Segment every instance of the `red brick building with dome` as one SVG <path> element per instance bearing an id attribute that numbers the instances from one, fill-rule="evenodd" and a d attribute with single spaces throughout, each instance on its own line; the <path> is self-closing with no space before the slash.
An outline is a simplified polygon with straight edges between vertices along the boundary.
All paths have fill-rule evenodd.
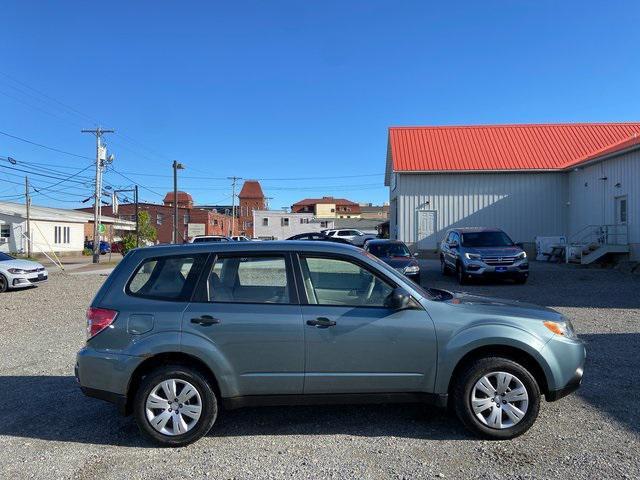
<path id="1" fill-rule="evenodd" d="M 182 191 L 177 191 L 178 217 L 178 244 L 190 241 L 189 229 L 191 223 L 191 231 L 200 230 L 206 235 L 231 235 L 232 227 L 232 221 L 236 223 L 234 231 L 238 232 L 238 219 L 213 211 L 195 207 L 193 199 L 189 193 Z M 151 225 L 157 230 L 157 238 L 159 243 L 171 243 L 173 231 L 174 193 L 170 192 L 165 195 L 162 204 L 139 202 L 139 210 L 149 212 Z M 119 205 L 117 217 L 123 219 L 135 221 L 135 203 L 124 203 Z M 102 206 L 102 215 L 113 216 L 112 206 Z M 90 207 L 78 210 L 92 213 L 94 208 Z"/>

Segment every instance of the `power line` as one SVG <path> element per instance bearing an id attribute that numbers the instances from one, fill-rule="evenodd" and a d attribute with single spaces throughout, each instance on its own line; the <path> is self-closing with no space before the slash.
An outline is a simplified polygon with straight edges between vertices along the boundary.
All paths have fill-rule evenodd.
<path id="1" fill-rule="evenodd" d="M 94 160 L 90 157 L 69 152 L 53 147 L 42 144 L 20 137 L 10 134 L 6 132 L 0 131 L 0 135 L 1 134 L 14 139 L 33 145 L 63 154 L 79 158 Z"/>
<path id="2" fill-rule="evenodd" d="M 135 185 L 137 185 L 141 188 L 149 192 L 164 198 L 165 195 L 157 192 L 150 188 L 140 183 L 133 180 L 124 174 L 115 169 L 111 166 L 108 170 L 113 172 Z"/>

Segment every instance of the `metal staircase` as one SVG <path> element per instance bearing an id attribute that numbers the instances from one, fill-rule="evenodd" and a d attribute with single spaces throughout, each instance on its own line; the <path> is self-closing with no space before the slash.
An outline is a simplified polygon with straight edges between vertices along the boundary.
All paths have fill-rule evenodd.
<path id="1" fill-rule="evenodd" d="M 608 254 L 629 254 L 628 230 L 627 225 L 590 225 L 585 227 L 568 239 L 568 246 L 566 252 L 566 262 L 578 263 L 585 265 L 590 264 Z"/>

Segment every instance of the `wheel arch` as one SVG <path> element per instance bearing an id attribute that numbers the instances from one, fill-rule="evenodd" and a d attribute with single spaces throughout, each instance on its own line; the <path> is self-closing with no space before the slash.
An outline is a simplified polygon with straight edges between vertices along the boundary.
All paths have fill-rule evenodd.
<path id="1" fill-rule="evenodd" d="M 549 391 L 547 376 L 539 361 L 532 354 L 521 348 L 510 345 L 486 345 L 472 349 L 460 358 L 453 369 L 448 382 L 447 393 L 451 393 L 453 387 L 462 370 L 471 363 L 481 358 L 494 357 L 506 358 L 517 362 L 529 371 L 537 382 L 542 394 L 546 395 Z"/>
<path id="2" fill-rule="evenodd" d="M 159 367 L 167 365 L 182 365 L 197 370 L 207 378 L 217 397 L 220 398 L 221 394 L 219 383 L 214 373 L 208 365 L 200 359 L 187 353 L 174 351 L 175 352 L 165 352 L 156 354 L 146 359 L 138 365 L 132 374 L 128 385 L 126 394 L 125 415 L 131 414 L 133 407 L 133 400 L 142 380 L 145 376 Z"/>

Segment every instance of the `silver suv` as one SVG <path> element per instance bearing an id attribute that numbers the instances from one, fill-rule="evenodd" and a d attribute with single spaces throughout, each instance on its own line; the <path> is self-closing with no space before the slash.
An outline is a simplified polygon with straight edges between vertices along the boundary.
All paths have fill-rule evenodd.
<path id="1" fill-rule="evenodd" d="M 286 241 L 280 242 L 223 242 L 149 247 L 130 251 L 102 285 L 87 312 L 87 344 L 77 355 L 76 377 L 85 394 L 115 403 L 124 414 L 132 413 L 143 435 L 163 445 L 181 446 L 199 439 L 211 429 L 222 409 L 242 406 L 412 401 L 452 407 L 462 422 L 474 433 L 487 438 L 508 439 L 524 433 L 535 422 L 543 394 L 549 402 L 575 391 L 581 383 L 585 351 L 569 320 L 553 310 L 514 301 L 491 299 L 434 289 L 424 289 L 388 265 L 358 247 L 327 242 Z"/>
<path id="2" fill-rule="evenodd" d="M 452 229 L 448 231 L 440 245 L 440 256 L 441 272 L 445 275 L 455 271 L 458 282 L 463 285 L 470 280 L 483 277 L 506 278 L 511 279 L 518 283 L 525 283 L 529 275 L 529 263 L 526 253 L 520 244 L 514 243 L 508 235 L 500 229 L 490 228 L 477 228 L 473 227 Z"/>

